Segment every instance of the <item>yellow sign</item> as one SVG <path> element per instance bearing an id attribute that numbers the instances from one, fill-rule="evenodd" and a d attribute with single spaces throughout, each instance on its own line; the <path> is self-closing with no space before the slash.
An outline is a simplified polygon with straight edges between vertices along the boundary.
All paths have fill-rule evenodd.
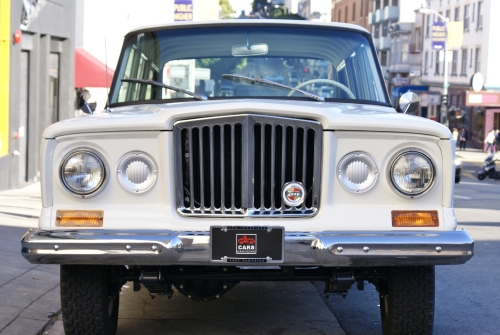
<path id="1" fill-rule="evenodd" d="M 1 0 L 0 3 L 0 157 L 7 155 L 9 151 L 9 78 L 10 56 L 10 43 L 11 39 L 10 28 L 10 1 Z"/>
<path id="2" fill-rule="evenodd" d="M 452 22 L 448 22 L 447 24 L 448 36 L 447 45 L 447 49 L 450 50 L 453 48 L 458 48 L 462 47 L 463 41 L 463 37 L 464 25 L 462 21 L 456 21 Z"/>

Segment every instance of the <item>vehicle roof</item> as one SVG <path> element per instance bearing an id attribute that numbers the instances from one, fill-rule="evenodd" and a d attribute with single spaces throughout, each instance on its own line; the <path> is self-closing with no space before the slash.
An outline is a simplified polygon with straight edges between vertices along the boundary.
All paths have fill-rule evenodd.
<path id="1" fill-rule="evenodd" d="M 357 32 L 365 34 L 370 34 L 370 32 L 361 26 L 347 23 L 333 22 L 325 22 L 302 20 L 287 20 L 265 19 L 228 19 L 224 20 L 204 21 L 180 21 L 167 24 L 141 27 L 130 31 L 126 36 L 149 31 L 155 31 L 167 29 L 194 28 L 219 27 L 238 26 L 265 26 L 288 27 L 326 28 L 345 30 Z"/>

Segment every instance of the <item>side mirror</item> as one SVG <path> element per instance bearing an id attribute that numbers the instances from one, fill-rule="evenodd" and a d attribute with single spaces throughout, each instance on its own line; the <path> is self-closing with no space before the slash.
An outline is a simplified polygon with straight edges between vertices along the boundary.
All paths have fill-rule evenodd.
<path id="1" fill-rule="evenodd" d="M 83 111 L 84 113 L 89 114 L 93 114 L 94 111 L 96 106 L 87 102 L 90 97 L 90 96 L 89 92 L 85 90 L 82 93 L 79 100 L 79 109 Z"/>
<path id="2" fill-rule="evenodd" d="M 413 113 L 418 108 L 419 104 L 419 99 L 417 95 L 415 93 L 411 92 L 405 92 L 401 97 L 399 101 L 399 104 L 403 114 L 409 113 Z"/>

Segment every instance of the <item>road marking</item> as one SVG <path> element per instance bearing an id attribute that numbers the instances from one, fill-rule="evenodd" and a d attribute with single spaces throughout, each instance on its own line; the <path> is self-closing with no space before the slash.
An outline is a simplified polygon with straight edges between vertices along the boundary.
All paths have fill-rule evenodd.
<path id="1" fill-rule="evenodd" d="M 482 183 L 466 182 L 462 182 L 459 184 L 473 185 L 488 186 L 493 186 L 493 184 L 487 183 Z"/>
<path id="2" fill-rule="evenodd" d="M 463 196 L 454 195 L 454 197 L 462 199 L 471 199 L 471 197 L 467 197 Z"/>

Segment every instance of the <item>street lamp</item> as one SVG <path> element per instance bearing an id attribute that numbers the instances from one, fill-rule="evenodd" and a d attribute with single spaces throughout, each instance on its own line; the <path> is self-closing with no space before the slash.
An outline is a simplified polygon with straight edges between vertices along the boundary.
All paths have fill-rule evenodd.
<path id="1" fill-rule="evenodd" d="M 445 34 L 444 57 L 444 72 L 443 91 L 443 95 L 441 107 L 441 112 L 443 116 L 443 113 L 447 119 L 448 92 L 448 62 L 447 58 L 448 38 L 448 25 L 449 19 L 438 12 L 434 10 L 427 8 L 419 8 L 419 12 L 423 14 L 428 14 L 432 13 L 435 14 L 445 22 Z M 440 118 L 443 120 L 443 117 Z"/>

